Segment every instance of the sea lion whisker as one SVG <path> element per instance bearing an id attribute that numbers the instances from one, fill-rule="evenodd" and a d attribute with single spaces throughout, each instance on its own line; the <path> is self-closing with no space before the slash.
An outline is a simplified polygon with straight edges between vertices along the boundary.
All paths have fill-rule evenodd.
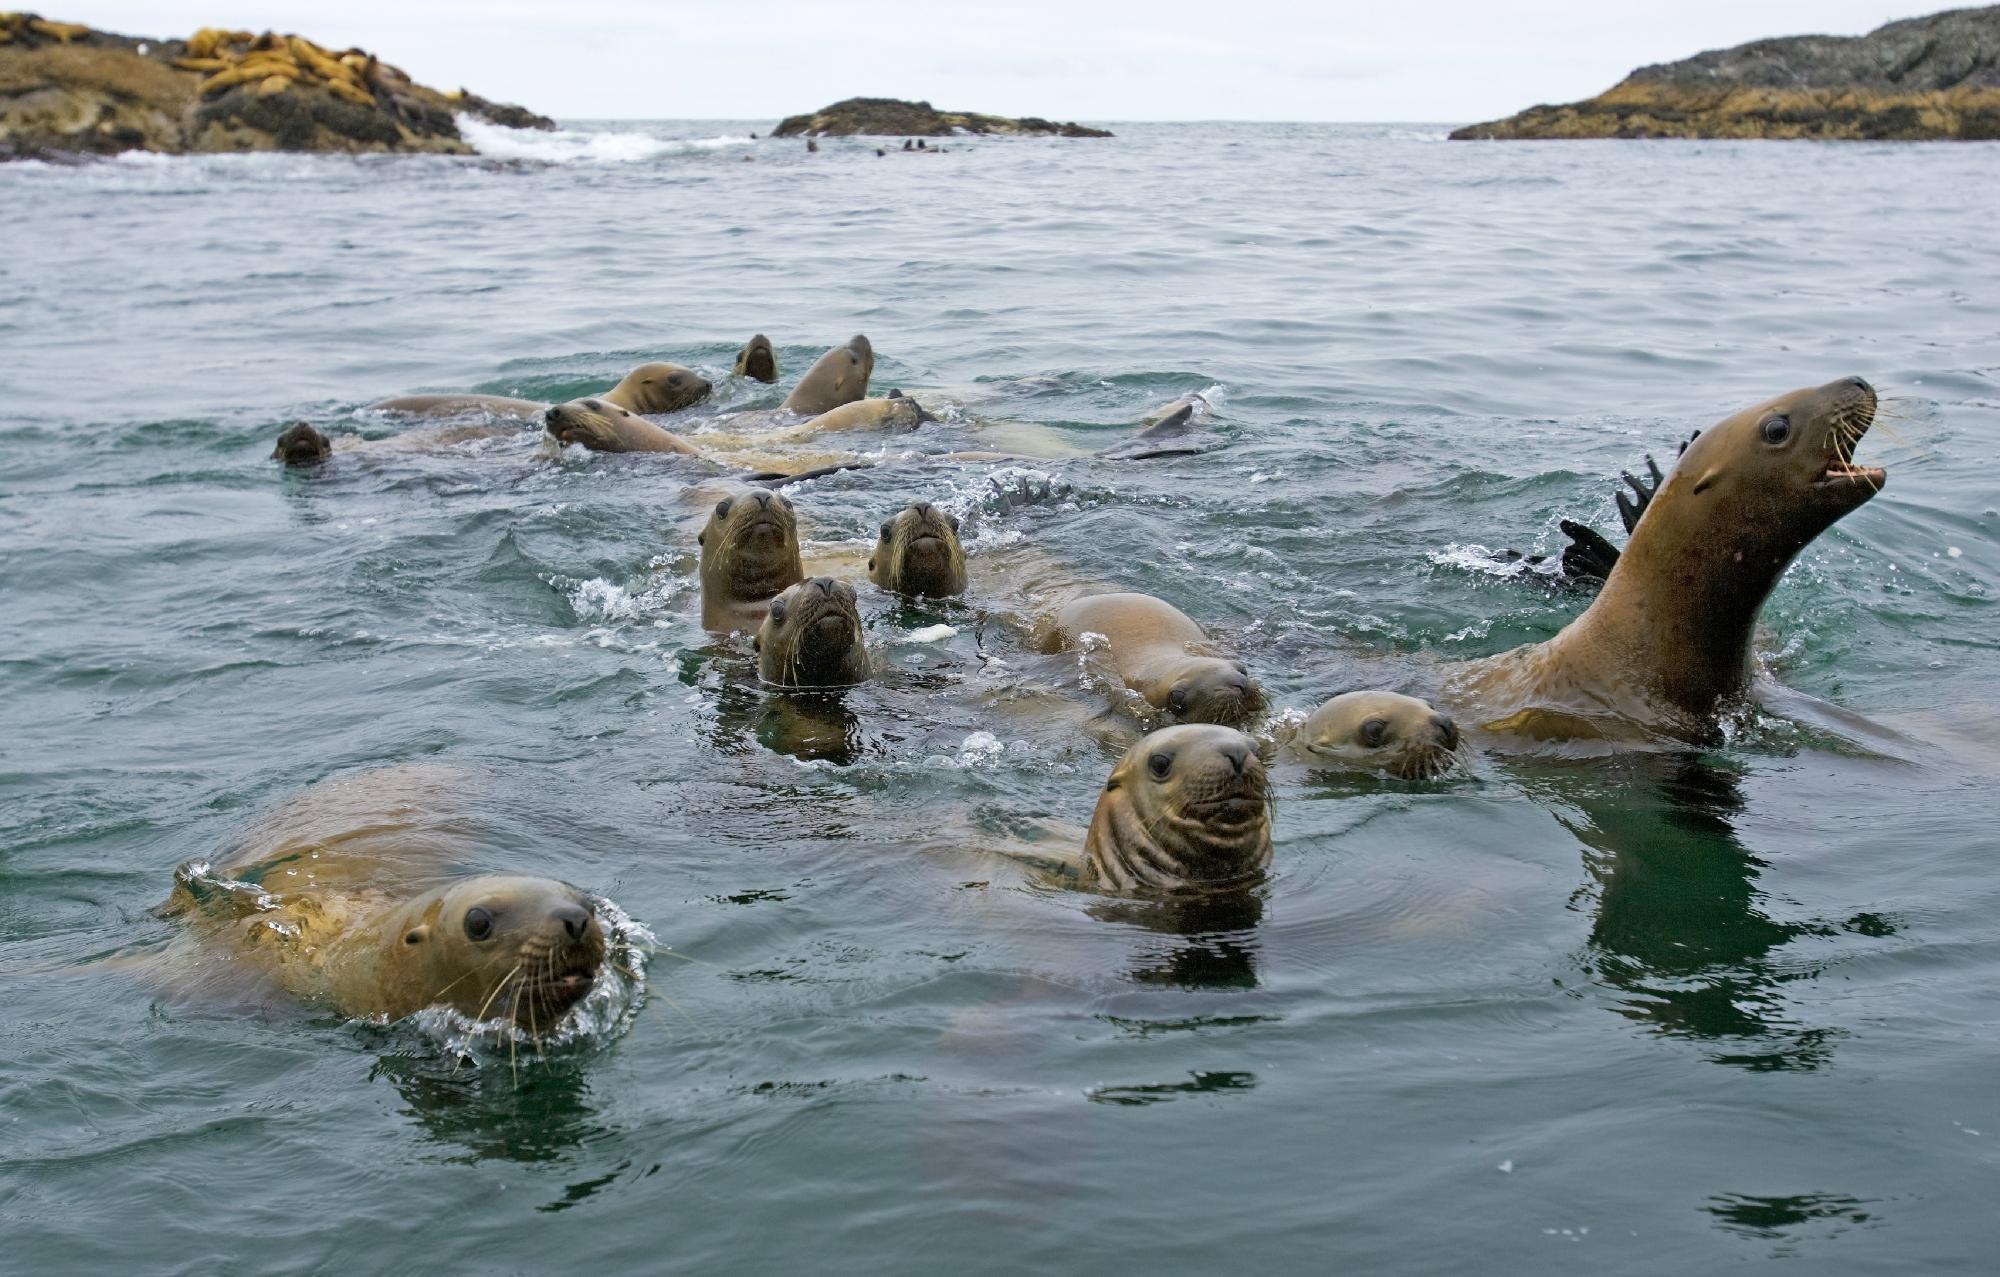
<path id="1" fill-rule="evenodd" d="M 472 1018 L 475 1023 L 484 1022 L 485 1012 L 502 990 L 517 976 L 521 974 L 521 969 L 518 964 L 496 984 L 478 1010 Z"/>

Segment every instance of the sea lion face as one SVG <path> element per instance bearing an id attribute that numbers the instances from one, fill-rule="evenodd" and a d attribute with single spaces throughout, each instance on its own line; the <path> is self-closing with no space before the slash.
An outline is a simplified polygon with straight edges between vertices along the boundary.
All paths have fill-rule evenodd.
<path id="1" fill-rule="evenodd" d="M 544 414 L 545 431 L 561 445 L 577 444 L 599 452 L 625 452 L 628 448 L 619 426 L 625 423 L 636 423 L 640 427 L 650 426 L 640 416 L 602 399 L 586 398 L 552 406 Z"/>
<path id="2" fill-rule="evenodd" d="M 1265 706 L 1263 694 L 1243 661 L 1204 657 L 1190 657 L 1176 667 L 1173 678 L 1152 688 L 1148 700 L 1156 708 L 1173 716 L 1178 722 L 1237 725 Z"/>
<path id="3" fill-rule="evenodd" d="M 1355 691 L 1333 697 L 1306 719 L 1294 740 L 1294 748 L 1312 761 L 1328 761 L 1359 769 L 1385 772 L 1404 779 L 1431 779 L 1456 764 L 1461 737 L 1453 721 L 1419 698 L 1382 691 Z"/>
<path id="4" fill-rule="evenodd" d="M 395 947 L 389 977 L 406 981 L 405 1001 L 414 1006 L 446 1005 L 476 1021 L 501 1016 L 534 1033 L 547 1028 L 591 990 L 606 955 L 605 936 L 588 899 L 573 888 L 547 878 L 484 876 L 459 881 L 406 906 L 405 926 L 383 942 Z"/>
<path id="5" fill-rule="evenodd" d="M 822 577 L 800 582 L 773 599 L 755 641 L 761 678 L 774 685 L 788 687 L 824 687 L 849 686 L 866 680 L 867 662 L 854 590 L 846 583 Z"/>
<path id="6" fill-rule="evenodd" d="M 330 458 L 331 448 L 328 439 L 307 422 L 292 423 L 279 437 L 271 457 L 289 466 L 311 466 L 323 463 Z"/>
<path id="7" fill-rule="evenodd" d="M 1864 379 L 1854 377 L 1783 395 L 1738 414 L 1701 433 L 1681 457 L 1668 484 L 1700 512 L 1753 539 L 1780 542 L 1794 550 L 1870 499 L 1887 481 L 1884 470 L 1852 464 L 1853 450 L 1871 425 L 1878 404 L 1876 392 Z"/>
<path id="8" fill-rule="evenodd" d="M 1087 872 L 1107 885 L 1119 888 L 1238 884 L 1262 872 L 1271 861 L 1270 796 L 1265 771 L 1252 739 L 1232 728 L 1210 725 L 1179 725 L 1151 733 L 1131 748 L 1112 771 L 1099 800 L 1086 845 Z"/>
<path id="9" fill-rule="evenodd" d="M 833 408 L 865 397 L 874 366 L 873 346 L 864 335 L 857 334 L 844 344 L 830 349 L 813 364 L 787 398 L 784 405 L 787 410 L 809 416 L 816 416 Z"/>
<path id="10" fill-rule="evenodd" d="M 776 382 L 779 374 L 774 348 L 768 338 L 762 334 L 756 334 L 743 348 L 736 360 L 732 371 L 735 376 L 746 377 L 768 384 Z"/>
<path id="11" fill-rule="evenodd" d="M 701 550 L 701 567 L 704 589 L 720 588 L 736 599 L 768 599 L 802 577 L 796 511 L 788 496 L 761 489 L 751 489 L 718 500 L 697 540 Z"/>
<path id="12" fill-rule="evenodd" d="M 615 389 L 619 399 L 639 414 L 661 414 L 675 412 L 702 400 L 711 393 L 711 383 L 693 370 L 672 363 L 655 362 L 640 365 L 626 375 Z"/>
<path id="13" fill-rule="evenodd" d="M 868 563 L 870 579 L 884 589 L 920 596 L 947 597 L 962 593 L 967 587 L 966 559 L 958 535 L 959 519 L 926 502 L 916 502 L 882 524 L 877 546 Z"/>

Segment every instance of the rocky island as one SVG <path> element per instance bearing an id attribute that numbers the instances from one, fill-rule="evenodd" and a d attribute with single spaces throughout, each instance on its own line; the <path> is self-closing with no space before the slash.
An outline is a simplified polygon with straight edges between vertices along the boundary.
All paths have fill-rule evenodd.
<path id="1" fill-rule="evenodd" d="M 1804 36 L 1768 39 L 1637 70 L 1602 95 L 1570 105 L 1537 105 L 1508 119 L 1461 128 L 1450 135 L 1455 139 L 1670 138 L 1745 138 L 1859 140 L 2000 140 L 2000 6 L 1955 10 L 1889 23 L 1862 37 Z"/>
<path id="2" fill-rule="evenodd" d="M 289 151 L 473 153 L 456 125 L 460 112 L 514 127 L 553 128 L 554 122 L 521 108 L 494 103 L 463 90 L 447 93 L 415 83 L 405 72 L 358 48 L 332 52 L 301 36 L 204 28 L 183 40 L 123 36 L 25 13 L 0 12 L 0 159 L 115 153 L 134 149 L 174 154 L 285 150 Z"/>
<path id="3" fill-rule="evenodd" d="M 1112 137 L 1110 131 L 1032 117 L 1014 119 L 966 112 L 939 111 L 927 103 L 878 98 L 849 98 L 810 114 L 787 117 L 772 130 L 771 136 L 854 136 L 945 137 L 964 134 L 990 134 L 1073 137 Z"/>

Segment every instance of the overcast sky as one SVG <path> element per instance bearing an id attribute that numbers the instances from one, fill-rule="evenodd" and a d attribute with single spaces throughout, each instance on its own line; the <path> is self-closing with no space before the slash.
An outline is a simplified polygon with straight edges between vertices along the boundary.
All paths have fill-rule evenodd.
<path id="1" fill-rule="evenodd" d="M 688 0 L 652 4 L 581 0 L 346 0 L 338 5 L 287 0 L 80 0 L 37 6 L 53 17 L 132 34 L 183 36 L 202 24 L 298 32 L 328 46 L 368 48 L 436 88 L 464 87 L 562 118 L 710 118 L 770 120 L 855 95 L 927 99 L 940 107 L 1085 120 L 1181 120 L 1472 121 L 1505 115 L 1535 103 L 1573 100 L 1600 92 L 1633 67 L 1761 37 L 1810 32 L 1860 34 L 1886 21 L 1944 7 L 1882 0 L 1685 0 L 1645 7 L 1566 0 L 1378 0 L 1365 6 L 1256 0 L 1022 0 L 975 6 L 915 0 Z"/>

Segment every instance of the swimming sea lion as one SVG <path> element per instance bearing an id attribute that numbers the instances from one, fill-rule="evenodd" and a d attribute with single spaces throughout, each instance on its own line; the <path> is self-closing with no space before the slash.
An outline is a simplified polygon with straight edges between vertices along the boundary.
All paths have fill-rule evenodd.
<path id="1" fill-rule="evenodd" d="M 397 397 L 376 402 L 367 406 L 370 411 L 389 411 L 428 416 L 457 416 L 478 413 L 531 420 L 540 416 L 549 406 L 545 403 L 501 396 L 479 394 L 430 394 Z"/>
<path id="2" fill-rule="evenodd" d="M 678 411 L 707 397 L 712 389 L 711 382 L 692 370 L 673 363 L 652 362 L 637 366 L 626 374 L 618 384 L 597 397 L 634 413 L 645 414 L 664 414 Z"/>
<path id="3" fill-rule="evenodd" d="M 868 660 L 853 589 L 845 583 L 824 576 L 796 583 L 769 602 L 767 614 L 755 637 L 761 679 L 771 685 L 792 688 L 846 687 L 867 680 Z"/>
<path id="4" fill-rule="evenodd" d="M 606 399 L 591 398 L 575 400 L 548 408 L 543 415 L 546 432 L 560 444 L 579 444 L 594 451 L 609 452 L 664 452 L 701 456 L 698 450 L 681 437 Z"/>
<path id="5" fill-rule="evenodd" d="M 878 543 L 868 561 L 869 578 L 879 587 L 899 593 L 932 597 L 948 597 L 963 593 L 967 586 L 966 557 L 958 536 L 959 519 L 927 502 L 916 502 L 882 524 Z"/>
<path id="6" fill-rule="evenodd" d="M 413 429 L 386 438 L 370 439 L 345 434 L 333 440 L 306 422 L 295 422 L 280 435 L 271 457 L 289 466 L 305 467 L 318 465 L 330 460 L 335 452 L 382 455 L 438 452 L 471 440 L 521 434 L 519 428 L 513 425 L 470 423 L 446 423 Z"/>
<path id="7" fill-rule="evenodd" d="M 740 351 L 733 366 L 732 375 L 739 377 L 747 377 L 767 384 L 775 383 L 779 375 L 777 359 L 772 344 L 766 336 L 760 333 L 753 336 Z"/>
<path id="8" fill-rule="evenodd" d="M 1853 465 L 1852 451 L 1872 423 L 1878 399 L 1870 384 L 1857 377 L 1793 392 L 1739 413 L 1699 435 L 1647 505 L 1602 591 L 1587 610 L 1553 639 L 1465 665 L 1448 683 L 1448 701 L 1476 708 L 1487 727 L 1539 736 L 1665 736 L 1700 741 L 1713 736 L 1716 713 L 1749 690 L 1753 672 L 1751 640 L 1762 605 L 1790 561 L 1817 535 L 1871 498 L 1886 482 L 1883 470 Z"/>
<path id="9" fill-rule="evenodd" d="M 1386 772 L 1403 779 L 1429 779 L 1443 773 L 1457 761 L 1461 736 L 1452 720 L 1418 698 L 1385 691 L 1354 691 L 1332 697 L 1306 718 L 1289 744 L 1300 758 L 1322 766 L 1331 763 L 1364 770 Z"/>
<path id="10" fill-rule="evenodd" d="M 786 411 L 803 417 L 816 417 L 834 408 L 865 396 L 874 365 L 872 347 L 866 336 L 857 334 L 845 344 L 831 349 L 817 360 L 790 393 L 781 406 Z"/>
<path id="11" fill-rule="evenodd" d="M 1265 772 L 1253 740 L 1232 728 L 1208 725 L 1177 725 L 1153 732 L 1131 747 L 1112 771 L 1098 800 L 1085 844 L 1079 884 L 1108 892 L 1240 884 L 1262 873 L 1271 862 L 1270 799 Z"/>
<path id="12" fill-rule="evenodd" d="M 914 429 L 925 422 L 935 422 L 937 418 L 899 390 L 892 390 L 886 398 L 861 398 L 841 405 L 818 415 L 796 428 L 795 434 L 800 436 L 831 431 L 873 429 Z"/>
<path id="13" fill-rule="evenodd" d="M 498 1014 L 535 1033 L 550 1026 L 593 987 L 606 956 L 606 940 L 590 899 L 566 884 L 543 878 L 485 875 L 438 883 L 440 869 L 466 841 L 463 815 L 450 809 L 458 787 L 446 768 L 402 767 L 321 782 L 273 814 L 236 855 L 212 869 L 203 861 L 182 866 L 174 893 L 157 913 L 184 921 L 202 948 L 228 947 L 232 963 L 293 995 L 329 1005 L 342 1015 L 392 1021 L 431 1006 L 449 1007 L 476 1021 Z"/>
<path id="14" fill-rule="evenodd" d="M 327 437 L 307 422 L 295 422 L 280 435 L 271 457 L 289 466 L 311 466 L 321 464 L 331 458 L 331 445 Z"/>
<path id="15" fill-rule="evenodd" d="M 747 490 L 718 500 L 699 538 L 703 626 L 710 630 L 755 633 L 767 617 L 769 601 L 787 588 L 803 580 L 796 515 L 790 499 L 781 494 L 762 490 Z"/>
<path id="16" fill-rule="evenodd" d="M 1086 635 L 1101 635 L 1118 678 L 1155 708 L 1182 722 L 1233 724 L 1242 722 L 1265 704 L 1262 694 L 1243 662 L 1196 653 L 1195 647 L 1213 647 L 1199 625 L 1164 600 L 1138 593 L 1085 595 L 1062 608 L 1055 622 L 1061 648 L 1083 647 Z"/>

